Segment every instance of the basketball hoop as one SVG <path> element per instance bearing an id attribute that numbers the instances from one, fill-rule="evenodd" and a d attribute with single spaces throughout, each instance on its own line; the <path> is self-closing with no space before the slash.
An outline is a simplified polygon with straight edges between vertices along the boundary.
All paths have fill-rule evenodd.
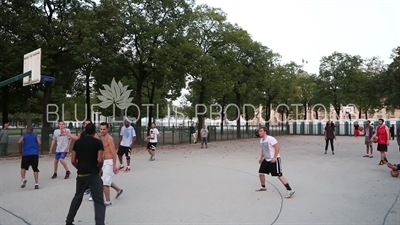
<path id="1" fill-rule="evenodd" d="M 55 82 L 56 78 L 55 80 L 55 77 L 49 76 L 41 76 L 41 78 L 40 82 L 44 83 L 47 82 Z"/>

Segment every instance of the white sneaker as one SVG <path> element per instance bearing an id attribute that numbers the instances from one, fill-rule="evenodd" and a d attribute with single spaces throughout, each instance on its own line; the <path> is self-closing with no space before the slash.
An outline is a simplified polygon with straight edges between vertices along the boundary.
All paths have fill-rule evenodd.
<path id="1" fill-rule="evenodd" d="M 288 191 L 286 196 L 284 197 L 287 198 L 291 198 L 295 193 L 295 191 L 293 190 L 289 191 Z"/>
<path id="2" fill-rule="evenodd" d="M 21 188 L 25 188 L 27 181 L 28 180 L 24 179 L 21 181 Z"/>
<path id="3" fill-rule="evenodd" d="M 89 201 L 93 201 L 93 198 L 91 197 L 89 197 Z"/>

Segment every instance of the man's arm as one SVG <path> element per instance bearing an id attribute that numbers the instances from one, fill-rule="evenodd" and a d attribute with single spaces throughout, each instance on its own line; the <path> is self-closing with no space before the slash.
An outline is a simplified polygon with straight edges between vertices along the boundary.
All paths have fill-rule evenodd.
<path id="1" fill-rule="evenodd" d="M 74 140 L 78 140 L 80 138 L 80 134 L 76 135 L 74 135 L 69 132 L 65 135 L 67 136 L 71 139 Z"/>
<path id="2" fill-rule="evenodd" d="M 104 147 L 101 141 L 99 139 L 98 146 L 98 152 L 97 156 L 98 166 L 97 164 L 98 168 L 98 171 L 101 171 L 103 166 L 104 158 Z"/>
<path id="3" fill-rule="evenodd" d="M 22 148 L 23 136 L 21 136 L 18 141 L 18 146 L 19 152 L 22 156 Z"/>
<path id="4" fill-rule="evenodd" d="M 97 133 L 95 133 L 94 137 L 98 139 L 100 139 Z"/>
<path id="5" fill-rule="evenodd" d="M 123 131 L 124 127 L 125 126 L 121 127 L 119 139 L 118 146 L 122 145 L 121 144 L 122 139 L 123 135 Z"/>
<path id="6" fill-rule="evenodd" d="M 41 147 L 41 140 L 39 136 L 37 136 L 37 142 L 40 149 Z"/>
<path id="7" fill-rule="evenodd" d="M 108 140 L 107 141 L 111 151 L 113 158 L 113 164 L 115 168 L 116 166 L 116 158 L 117 150 L 116 152 L 115 144 L 112 137 L 110 136 L 108 136 Z"/>
<path id="8" fill-rule="evenodd" d="M 68 153 L 69 152 L 72 139 L 70 138 L 68 138 L 68 143 L 67 147 L 65 151 L 66 152 Z M 68 129 L 67 133 L 69 134 L 70 132 Z"/>
<path id="9" fill-rule="evenodd" d="M 3 128 L 1 131 L 0 129 L 0 140 L 1 138 L 4 134 Z"/>
<path id="10" fill-rule="evenodd" d="M 132 143 L 130 147 L 133 148 L 134 144 L 136 140 L 136 132 L 134 128 L 132 126 Z"/>
<path id="11" fill-rule="evenodd" d="M 275 148 L 275 152 L 273 158 L 273 159 L 277 159 L 277 157 L 280 151 L 280 145 L 277 143 L 272 146 Z"/>
<path id="12" fill-rule="evenodd" d="M 52 150 L 55 144 L 56 140 L 56 134 L 55 136 L 56 132 L 55 130 L 53 133 L 52 141 L 50 147 L 49 152 L 50 156 L 52 154 Z"/>
<path id="13" fill-rule="evenodd" d="M 388 135 L 387 136 L 387 143 L 389 146 L 390 138 L 390 134 L 389 129 L 386 125 L 386 131 Z"/>
<path id="14" fill-rule="evenodd" d="M 76 152 L 74 148 L 73 149 L 71 155 L 71 162 L 73 166 L 77 169 L 78 169 L 78 164 L 76 156 Z"/>

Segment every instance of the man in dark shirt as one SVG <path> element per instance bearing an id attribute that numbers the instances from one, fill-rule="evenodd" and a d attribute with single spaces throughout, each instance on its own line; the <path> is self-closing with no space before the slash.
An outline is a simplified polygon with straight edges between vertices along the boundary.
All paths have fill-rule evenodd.
<path id="1" fill-rule="evenodd" d="M 77 169 L 76 190 L 75 196 L 72 200 L 66 221 L 66 225 L 73 225 L 73 221 L 82 202 L 84 192 L 88 186 L 91 191 L 94 203 L 95 219 L 95 225 L 105 225 L 105 210 L 103 191 L 103 184 L 99 173 L 101 170 L 103 162 L 103 154 L 104 148 L 102 142 L 98 139 L 94 137 L 95 133 L 95 125 L 91 123 L 86 125 L 85 130 L 86 135 L 77 140 L 74 144 L 71 159 L 73 166 Z"/>

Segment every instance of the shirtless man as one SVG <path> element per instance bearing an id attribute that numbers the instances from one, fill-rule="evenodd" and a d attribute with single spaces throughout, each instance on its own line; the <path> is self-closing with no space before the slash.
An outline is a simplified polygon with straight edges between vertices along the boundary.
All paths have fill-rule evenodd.
<path id="1" fill-rule="evenodd" d="M 104 161 L 102 169 L 103 188 L 105 196 L 105 206 L 111 206 L 112 204 L 110 198 L 110 187 L 117 191 L 116 199 L 123 193 L 123 189 L 120 189 L 113 181 L 113 176 L 118 173 L 119 169 L 116 165 L 116 154 L 115 145 L 112 137 L 108 133 L 108 127 L 109 129 L 108 123 L 102 122 L 100 125 L 101 140 L 103 144 L 104 148 Z"/>

